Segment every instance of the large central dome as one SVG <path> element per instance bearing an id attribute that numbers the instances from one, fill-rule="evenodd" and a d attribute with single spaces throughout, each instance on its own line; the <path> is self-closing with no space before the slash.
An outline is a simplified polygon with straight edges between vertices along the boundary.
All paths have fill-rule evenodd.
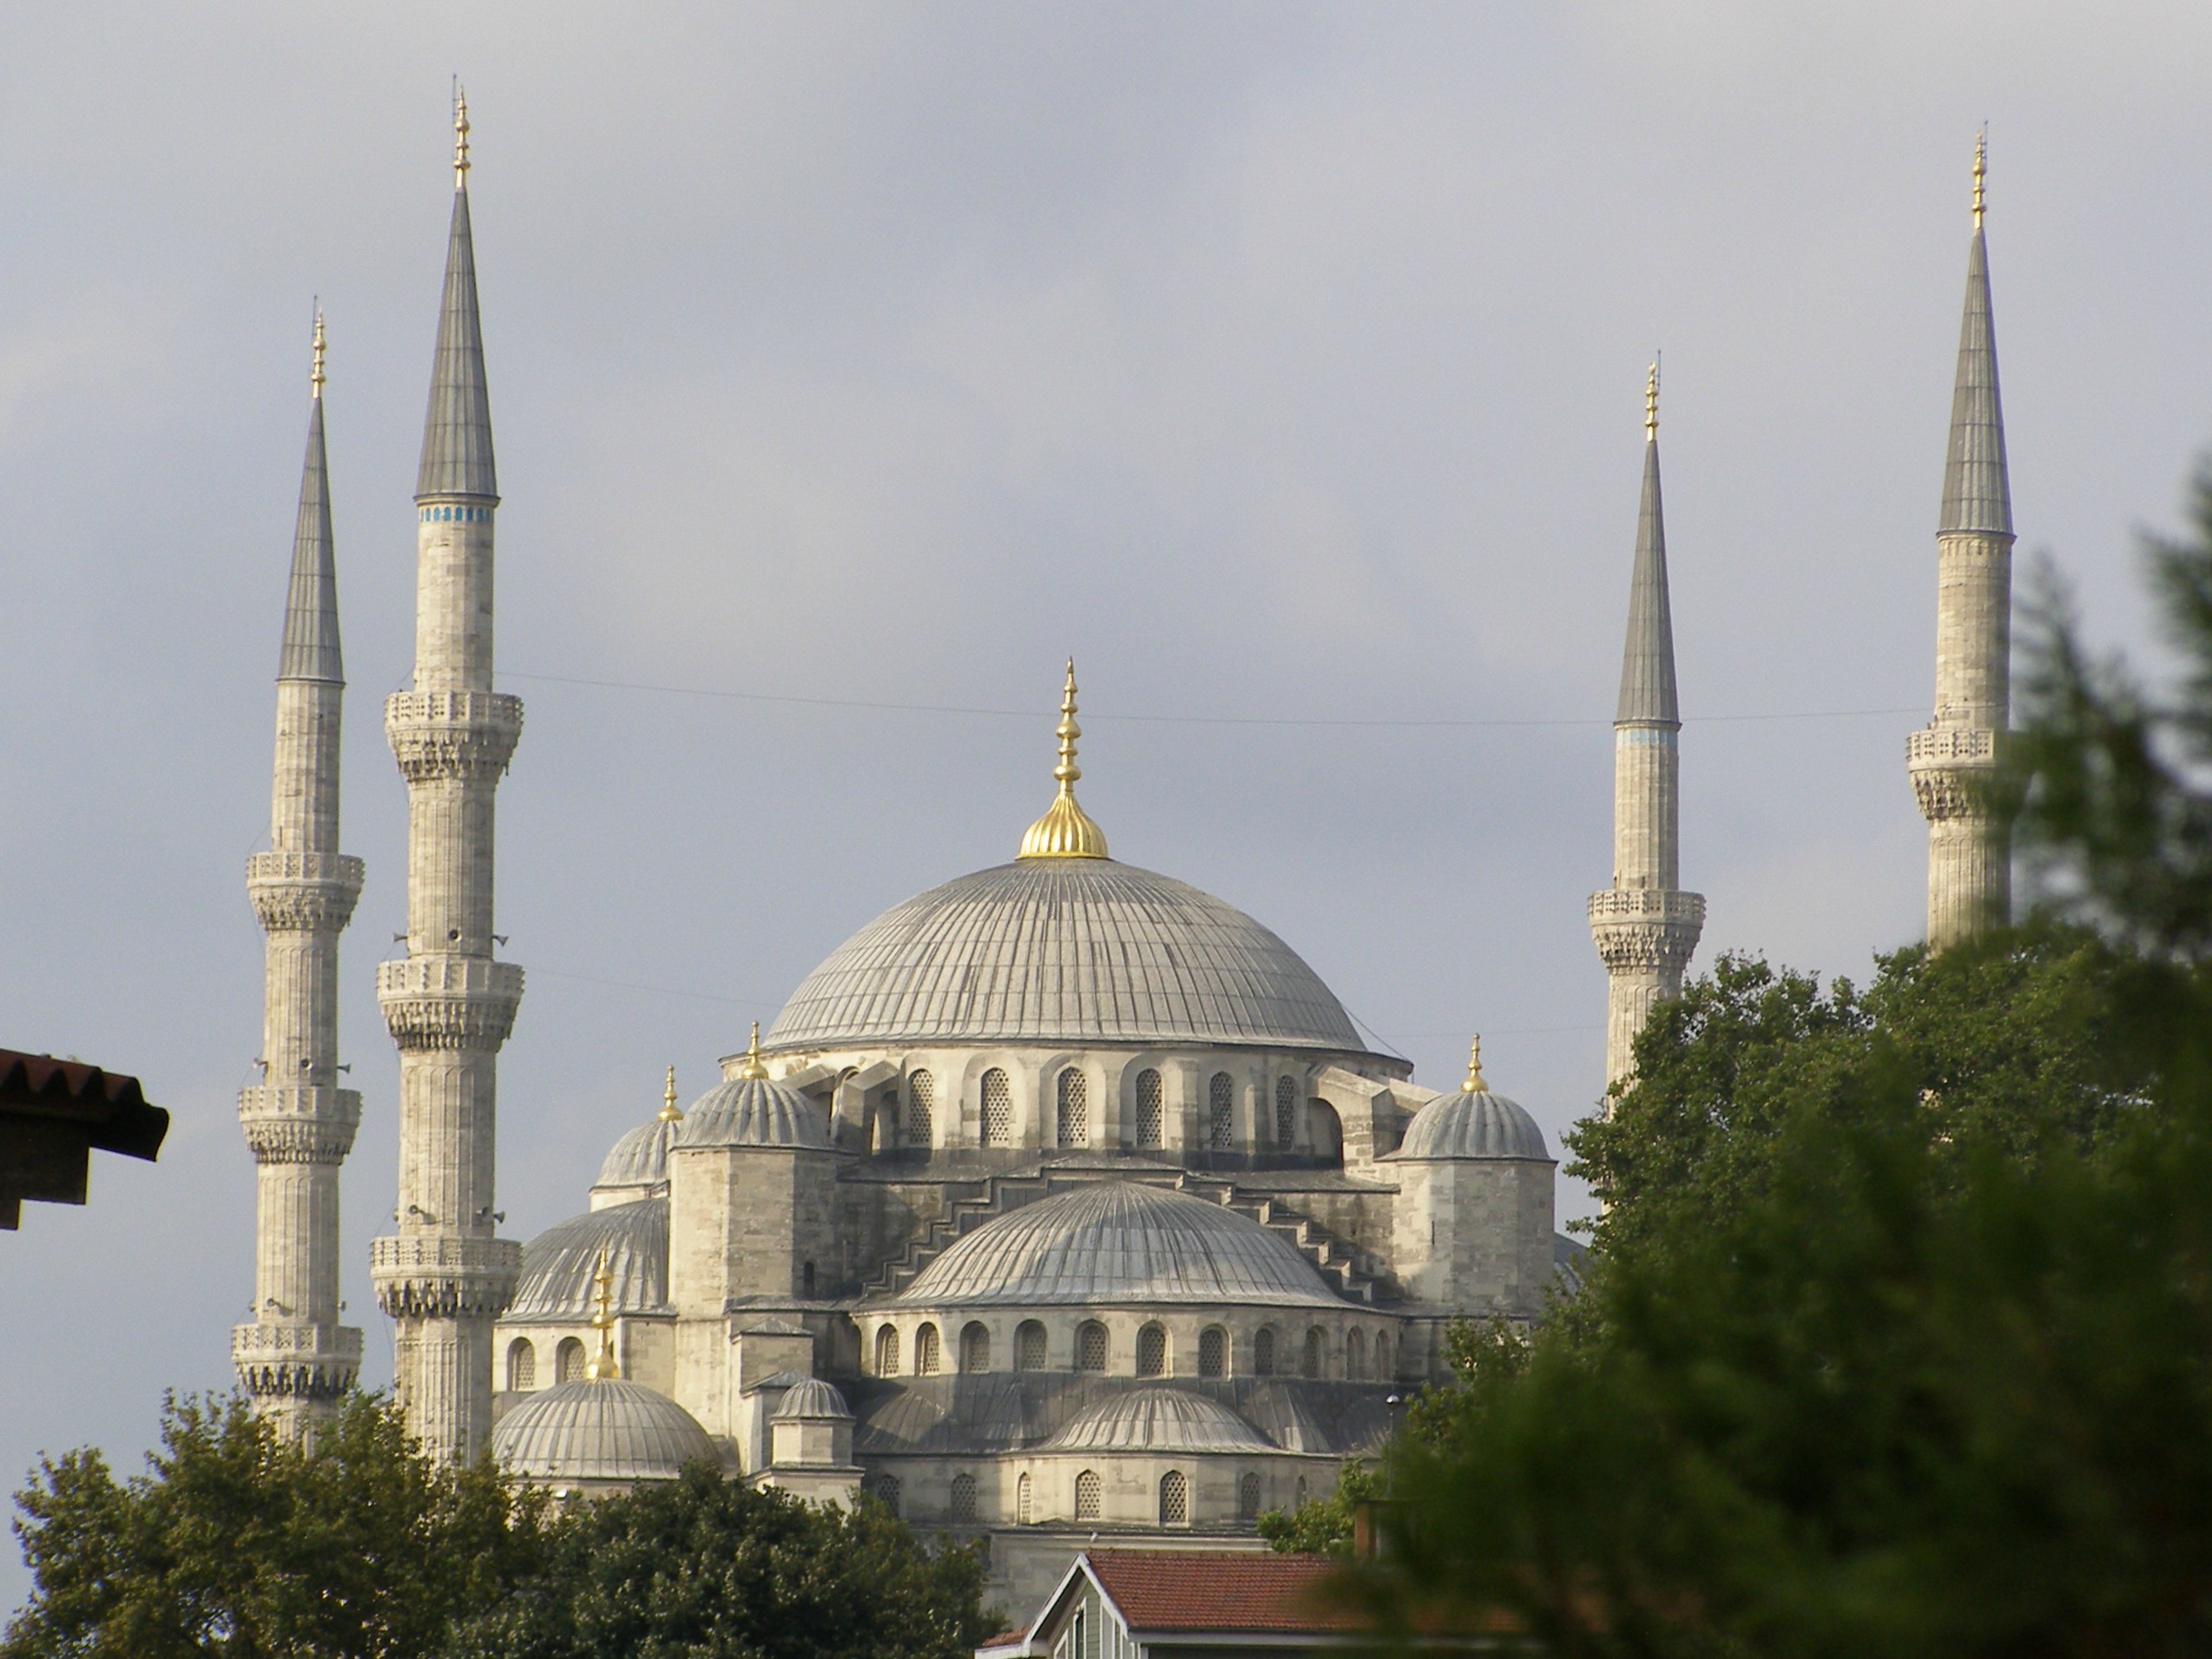
<path id="1" fill-rule="evenodd" d="M 1243 912 L 1182 882 L 1103 858 L 1028 858 L 955 879 L 899 905 L 868 924 L 811 973 L 781 1011 L 766 1043 L 782 1051 L 888 1045 L 991 1043 L 1228 1044 L 1361 1052 L 1362 1046 L 1344 1009 L 1312 969 L 1278 937 Z"/>

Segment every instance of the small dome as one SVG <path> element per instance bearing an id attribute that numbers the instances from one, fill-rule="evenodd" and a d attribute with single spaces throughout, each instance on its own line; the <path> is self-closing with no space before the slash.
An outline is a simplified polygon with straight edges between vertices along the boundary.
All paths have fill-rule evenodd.
<path id="1" fill-rule="evenodd" d="M 1511 1099 L 1484 1090 L 1443 1095 L 1423 1107 L 1412 1122 L 1399 1147 L 1386 1157 L 1405 1160 L 1550 1160 L 1544 1133 L 1530 1114 Z"/>
<path id="2" fill-rule="evenodd" d="M 689 1461 L 703 1460 L 720 1466 L 720 1453 L 702 1425 L 674 1400 L 648 1387 L 622 1379 L 572 1381 L 523 1398 L 501 1418 L 493 1429 L 491 1448 L 495 1459 L 516 1475 L 531 1481 L 631 1481 L 673 1479 Z"/>
<path id="3" fill-rule="evenodd" d="M 594 1275 L 603 1255 L 612 1280 L 612 1311 L 618 1315 L 668 1313 L 668 1200 L 662 1195 L 608 1207 L 561 1222 L 526 1243 L 515 1297 L 503 1319 L 510 1322 L 589 1320 L 595 1310 Z"/>
<path id="4" fill-rule="evenodd" d="M 1040 1449 L 1050 1452 L 1245 1452 L 1275 1450 L 1269 1441 L 1228 1407 L 1208 1397 L 1171 1387 L 1152 1386 L 1122 1394 L 1085 1409 L 1068 1423 Z"/>
<path id="5" fill-rule="evenodd" d="M 679 1126 L 678 1122 L 657 1118 L 624 1132 L 607 1155 L 594 1186 L 599 1188 L 663 1187 L 668 1181 L 667 1155 L 673 1133 Z"/>
<path id="6" fill-rule="evenodd" d="M 839 1389 L 826 1381 L 810 1376 L 788 1389 L 771 1416 L 771 1420 L 815 1419 L 850 1419 L 853 1416 Z"/>
<path id="7" fill-rule="evenodd" d="M 763 1077 L 742 1076 L 720 1083 L 694 1103 L 676 1129 L 674 1146 L 748 1146 L 829 1149 L 831 1142 L 822 1109 L 795 1089 Z"/>
<path id="8" fill-rule="evenodd" d="M 1122 1182 L 1103 1182 L 1031 1203 L 990 1221 L 949 1246 L 897 1300 L 905 1304 L 939 1307 L 1194 1303 L 1342 1306 L 1314 1267 L 1287 1238 L 1235 1211 L 1176 1191 Z"/>

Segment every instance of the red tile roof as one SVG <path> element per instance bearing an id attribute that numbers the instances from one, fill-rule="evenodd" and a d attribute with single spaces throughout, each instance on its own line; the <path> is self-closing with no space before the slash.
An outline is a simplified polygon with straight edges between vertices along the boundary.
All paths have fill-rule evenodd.
<path id="1" fill-rule="evenodd" d="M 0 1106 L 20 1116 L 54 1118 L 82 1125 L 91 1146 L 151 1161 L 155 1155 L 168 1127 L 168 1113 L 147 1103 L 137 1078 L 105 1072 L 97 1067 L 48 1056 L 0 1050 Z"/>
<path id="2" fill-rule="evenodd" d="M 1338 1564 L 1323 1557 L 1254 1551 L 1100 1550 L 1085 1552 L 1094 1574 L 1134 1630 L 1234 1631 L 1315 1633 L 1357 1630 L 1362 1627 L 1356 1614 L 1329 1605 L 1319 1588 Z"/>

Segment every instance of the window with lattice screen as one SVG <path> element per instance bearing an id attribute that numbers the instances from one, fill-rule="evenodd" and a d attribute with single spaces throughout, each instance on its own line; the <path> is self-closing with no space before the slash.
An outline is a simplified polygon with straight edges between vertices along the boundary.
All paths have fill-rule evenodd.
<path id="1" fill-rule="evenodd" d="M 1077 1473 L 1075 1485 L 1075 1498 L 1076 1517 L 1079 1520 L 1097 1520 L 1101 1516 L 1102 1480 L 1096 1471 L 1086 1470 Z"/>
<path id="2" fill-rule="evenodd" d="M 1156 1377 L 1165 1374 L 1167 1367 L 1167 1333 L 1164 1327 L 1156 1323 L 1149 1323 L 1139 1330 L 1136 1348 L 1136 1369 L 1138 1376 Z"/>
<path id="3" fill-rule="evenodd" d="M 876 1476 L 872 1490 L 894 1517 L 901 1514 L 902 1484 L 897 1477 L 886 1474 Z"/>
<path id="4" fill-rule="evenodd" d="M 1375 1374 L 1379 1379 L 1390 1380 L 1394 1375 L 1392 1359 L 1392 1343 L 1390 1336 L 1386 1333 L 1379 1333 L 1375 1338 L 1373 1353 Z"/>
<path id="5" fill-rule="evenodd" d="M 1083 1372 L 1103 1373 L 1107 1367 L 1108 1336 L 1106 1327 L 1101 1323 L 1089 1320 L 1078 1328 L 1076 1343 L 1076 1369 Z"/>
<path id="6" fill-rule="evenodd" d="M 1057 1083 L 1057 1144 L 1065 1147 L 1087 1145 L 1089 1139 L 1086 1078 L 1076 1067 L 1069 1067 L 1059 1072 Z"/>
<path id="7" fill-rule="evenodd" d="M 940 1368 L 940 1341 L 938 1327 L 932 1323 L 925 1322 L 917 1330 L 914 1357 L 914 1371 L 916 1375 L 935 1375 Z"/>
<path id="8" fill-rule="evenodd" d="M 1162 1478 L 1159 1491 L 1159 1519 L 1162 1525 L 1183 1525 L 1188 1523 L 1188 1489 L 1187 1477 L 1180 1471 L 1170 1470 Z"/>
<path id="9" fill-rule="evenodd" d="M 1256 1519 L 1261 1512 L 1262 1498 L 1261 1478 L 1256 1473 L 1248 1472 L 1240 1478 L 1238 1491 L 1238 1514 L 1241 1520 L 1250 1522 Z"/>
<path id="10" fill-rule="evenodd" d="M 1031 1476 L 1024 1471 L 1018 1478 L 1017 1488 L 1017 1520 L 1019 1524 L 1027 1525 L 1033 1522 L 1033 1488 Z"/>
<path id="11" fill-rule="evenodd" d="M 991 1366 L 991 1338 L 988 1327 L 978 1321 L 971 1321 L 963 1330 L 961 1339 L 961 1370 L 968 1374 L 987 1372 Z"/>
<path id="12" fill-rule="evenodd" d="M 1234 1082 L 1228 1073 L 1213 1074 L 1208 1087 L 1208 1142 L 1213 1150 L 1232 1149 L 1234 1143 Z"/>
<path id="13" fill-rule="evenodd" d="M 508 1373 L 507 1386 L 510 1392 L 523 1392 L 535 1389 L 536 1358 L 534 1346 L 526 1339 L 517 1339 L 510 1346 L 508 1355 Z"/>
<path id="14" fill-rule="evenodd" d="M 1163 1113 L 1163 1091 L 1161 1074 L 1155 1070 L 1147 1068 L 1139 1073 L 1136 1081 L 1136 1144 L 1142 1148 L 1157 1148 L 1162 1144 Z"/>
<path id="15" fill-rule="evenodd" d="M 1199 1348 L 1199 1373 L 1203 1378 L 1220 1378 L 1227 1375 L 1227 1332 L 1219 1326 L 1208 1327 L 1201 1334 Z"/>
<path id="16" fill-rule="evenodd" d="M 933 1143 L 934 1079 L 928 1070 L 916 1070 L 908 1078 L 905 1138 L 908 1146 L 927 1148 Z"/>
<path id="17" fill-rule="evenodd" d="M 1275 1138 L 1279 1148 L 1289 1149 L 1295 1141 L 1298 1094 L 1294 1080 L 1287 1076 L 1278 1079 L 1275 1088 Z"/>
<path id="18" fill-rule="evenodd" d="M 1366 1345 L 1365 1334 L 1356 1329 L 1348 1333 L 1346 1340 L 1346 1373 L 1347 1378 L 1355 1379 L 1365 1379 L 1366 1369 Z"/>
<path id="19" fill-rule="evenodd" d="M 899 1333 L 894 1326 L 885 1324 L 879 1329 L 876 1344 L 876 1371 L 879 1375 L 890 1376 L 897 1374 L 899 1366 L 900 1349 Z"/>
<path id="20" fill-rule="evenodd" d="M 1006 1071 L 994 1067 L 985 1072 L 981 1081 L 981 1126 L 983 1143 L 986 1146 L 1002 1146 L 1011 1144 L 1012 1113 L 1010 1081 Z"/>
<path id="21" fill-rule="evenodd" d="M 578 1339 L 571 1337 L 563 1340 L 557 1346 L 556 1353 L 556 1382 L 566 1383 L 583 1379 L 585 1372 L 585 1355 L 583 1343 Z"/>
<path id="22" fill-rule="evenodd" d="M 1254 1372 L 1259 1377 L 1274 1375 L 1276 1336 L 1272 1327 L 1261 1327 L 1255 1334 L 1254 1341 Z"/>
<path id="23" fill-rule="evenodd" d="M 1320 1378 L 1323 1375 L 1325 1352 L 1325 1333 L 1318 1327 L 1313 1327 L 1306 1334 L 1303 1360 L 1303 1375 L 1309 1378 Z"/>
<path id="24" fill-rule="evenodd" d="M 964 1472 L 955 1477 L 951 1482 L 949 1504 L 950 1518 L 955 1522 L 971 1522 L 976 1519 L 978 1510 L 978 1485 L 974 1475 Z"/>
<path id="25" fill-rule="evenodd" d="M 1022 1323 L 1017 1328 L 1016 1335 L 1016 1369 L 1021 1371 L 1041 1371 L 1045 1367 L 1047 1353 L 1047 1333 L 1040 1321 L 1030 1320 Z"/>

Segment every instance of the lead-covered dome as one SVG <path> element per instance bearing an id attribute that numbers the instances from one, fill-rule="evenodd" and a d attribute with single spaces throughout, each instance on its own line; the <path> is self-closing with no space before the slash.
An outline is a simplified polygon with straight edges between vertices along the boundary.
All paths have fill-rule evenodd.
<path id="1" fill-rule="evenodd" d="M 1341 1307 L 1313 1265 L 1287 1239 L 1240 1213 L 1175 1191 L 1119 1182 L 1103 1182 L 1031 1203 L 988 1222 L 951 1245 L 896 1299 L 902 1303 L 931 1307 L 1038 1307 L 1074 1304 L 1207 1303 Z"/>
<path id="2" fill-rule="evenodd" d="M 493 1429 L 491 1448 L 495 1459 L 515 1474 L 532 1481 L 629 1481 L 673 1479 L 688 1462 L 701 1460 L 720 1465 L 719 1452 L 703 1427 L 675 1401 L 651 1388 L 625 1380 L 609 1379 L 572 1382 L 524 1397 L 502 1417 Z"/>
<path id="3" fill-rule="evenodd" d="M 668 1200 L 662 1195 L 595 1210 L 555 1225 L 525 1244 L 514 1300 L 503 1317 L 510 1321 L 588 1320 L 595 1308 L 594 1276 L 602 1258 L 611 1277 L 612 1312 L 622 1315 L 668 1312 Z"/>
<path id="4" fill-rule="evenodd" d="M 1531 1116 L 1511 1099 L 1482 1090 L 1441 1096 L 1423 1107 L 1412 1122 L 1399 1147 L 1386 1157 L 1409 1160 L 1550 1160 L 1544 1133 Z"/>
<path id="5" fill-rule="evenodd" d="M 780 1011 L 766 1046 L 784 1051 L 885 1045 L 1000 1043 L 1234 1044 L 1360 1052 L 1363 1047 L 1344 1008 L 1312 969 L 1280 938 L 1242 912 L 1179 880 L 1102 858 L 1038 857 L 1019 860 L 954 879 L 892 908 L 860 930 L 810 974 Z"/>
<path id="6" fill-rule="evenodd" d="M 678 1127 L 678 1120 L 657 1119 L 627 1130 L 611 1148 L 594 1183 L 595 1188 L 664 1188 L 668 1181 L 667 1155 L 674 1130 Z"/>
<path id="7" fill-rule="evenodd" d="M 787 1388 L 771 1416 L 771 1420 L 849 1420 L 853 1416 L 842 1394 L 833 1385 L 817 1378 L 808 1377 Z"/>
<path id="8" fill-rule="evenodd" d="M 1080 1412 L 1039 1449 L 1049 1452 L 1243 1452 L 1274 1451 L 1274 1445 L 1234 1412 L 1213 1399 L 1174 1387 L 1149 1386 L 1113 1397 Z"/>
<path id="9" fill-rule="evenodd" d="M 722 1082 L 702 1096 L 688 1109 L 672 1143 L 676 1146 L 743 1146 L 826 1149 L 832 1144 L 822 1109 L 795 1089 L 762 1076 L 742 1076 Z"/>

